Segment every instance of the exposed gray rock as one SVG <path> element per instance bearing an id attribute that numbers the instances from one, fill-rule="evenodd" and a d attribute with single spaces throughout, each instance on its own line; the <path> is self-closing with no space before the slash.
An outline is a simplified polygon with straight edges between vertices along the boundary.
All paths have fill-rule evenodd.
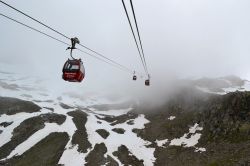
<path id="1" fill-rule="evenodd" d="M 5 127 L 6 127 L 12 124 L 14 122 L 2 122 L 1 124 L 0 122 L 0 126 Z"/>
<path id="2" fill-rule="evenodd" d="M 53 112 L 54 112 L 54 108 L 46 107 L 42 107 L 49 110 Z"/>
<path id="3" fill-rule="evenodd" d="M 86 153 L 88 149 L 92 147 L 89 141 L 88 140 L 88 136 L 86 130 L 85 125 L 87 121 L 87 114 L 82 111 L 78 110 L 76 111 L 72 111 L 67 114 L 73 117 L 73 121 L 75 124 L 77 129 L 73 136 L 72 140 L 72 144 L 74 145 L 78 145 L 78 151 L 82 153 Z"/>
<path id="4" fill-rule="evenodd" d="M 118 166 L 118 164 L 113 158 L 109 156 L 106 159 L 104 156 L 107 151 L 107 149 L 104 143 L 100 143 L 102 144 L 96 144 L 94 148 L 88 155 L 86 158 L 86 162 L 88 162 L 84 165 L 89 166 L 94 166 L 105 165 L 114 166 Z"/>
<path id="5" fill-rule="evenodd" d="M 39 103 L 44 102 L 51 103 L 55 102 L 52 100 L 32 100 L 35 102 Z"/>
<path id="6" fill-rule="evenodd" d="M 42 115 L 30 118 L 25 120 L 17 127 L 13 130 L 11 140 L 5 144 L 1 147 L 0 148 L 0 159 L 7 157 L 11 152 L 17 146 L 26 140 L 36 132 L 41 129 L 45 127 L 45 122 L 50 123 L 56 123 L 60 125 L 61 124 L 66 120 L 66 117 L 64 115 L 54 114 L 42 114 Z"/>
<path id="7" fill-rule="evenodd" d="M 37 105 L 29 101 L 22 100 L 14 98 L 4 97 L 0 97 L 0 115 L 4 114 L 11 115 L 23 112 L 31 113 L 35 112 L 39 112 L 41 108 Z"/>
<path id="8" fill-rule="evenodd" d="M 144 164 L 143 165 L 143 160 L 140 160 L 133 155 L 128 149 L 126 146 L 123 145 L 119 147 L 118 150 L 119 151 L 113 152 L 113 155 L 118 157 L 118 158 L 121 162 L 123 164 L 126 166 L 132 165 L 135 166 L 143 166 Z"/>
<path id="9" fill-rule="evenodd" d="M 125 132 L 125 130 L 121 128 L 115 128 L 111 130 L 119 134 L 124 134 Z"/>
<path id="10" fill-rule="evenodd" d="M 3 89 L 7 89 L 11 90 L 16 91 L 20 90 L 20 87 L 16 84 L 9 84 L 5 82 L 1 81 L 0 80 L 0 85 Z"/>
<path id="11" fill-rule="evenodd" d="M 22 94 L 21 96 L 29 98 L 32 98 L 32 96 L 28 94 Z"/>
<path id="12" fill-rule="evenodd" d="M 63 133 L 52 133 L 43 139 L 30 149 L 20 156 L 17 156 L 10 159 L 4 161 L 0 161 L 0 165 L 9 166 L 30 166 L 28 165 L 37 166 L 54 166 L 58 164 L 59 160 L 63 153 L 66 145 L 69 140 L 69 135 L 65 132 Z"/>
<path id="13" fill-rule="evenodd" d="M 129 112 L 126 114 L 118 116 L 116 116 L 102 115 L 105 117 L 101 117 L 96 115 L 97 118 L 101 120 L 104 120 L 110 123 L 111 123 L 112 126 L 119 124 L 125 123 L 126 121 L 137 118 L 138 116 L 139 115 L 135 113 L 131 111 L 132 112 Z"/>
<path id="14" fill-rule="evenodd" d="M 72 109 L 74 107 L 71 107 L 63 103 L 60 103 L 60 106 L 65 109 Z"/>
<path id="15" fill-rule="evenodd" d="M 96 131 L 99 135 L 105 139 L 110 135 L 110 133 L 104 129 L 100 129 L 96 130 Z"/>

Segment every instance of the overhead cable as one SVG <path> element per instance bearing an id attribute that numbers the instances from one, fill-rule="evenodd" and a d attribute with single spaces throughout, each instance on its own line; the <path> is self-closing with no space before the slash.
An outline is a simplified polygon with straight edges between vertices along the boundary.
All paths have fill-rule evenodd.
<path id="1" fill-rule="evenodd" d="M 29 18 L 40 24 L 49 29 L 64 37 L 68 39 L 72 39 L 71 38 L 64 34 L 58 31 L 42 22 L 27 14 L 20 10 L 1 0 L 0 1 L 1 3 L 16 11 Z M 112 63 L 113 63 L 130 72 L 132 72 L 132 70 L 131 70 L 125 66 L 107 57 L 100 53 L 99 53 L 82 44 L 78 44 L 82 47 L 94 53 L 111 62 Z"/>
<path id="2" fill-rule="evenodd" d="M 136 44 L 139 55 L 144 69 L 147 75 L 147 73 L 146 66 L 143 59 L 141 52 L 139 48 L 138 42 L 137 42 L 134 31 L 132 26 L 131 21 L 129 17 L 128 12 L 126 6 L 124 2 L 124 0 L 122 0 L 123 7 L 126 14 L 126 16 L 128 20 L 130 27 L 131 30 L 133 35 L 134 40 Z"/>
<path id="3" fill-rule="evenodd" d="M 41 34 L 46 36 L 63 44 L 68 46 L 72 46 L 71 45 L 63 41 L 48 34 L 35 28 L 28 25 L 19 21 L 8 16 L 4 14 L 0 13 L 0 17 L 1 16 L 12 21 L 17 23 L 25 27 Z M 104 62 L 108 64 L 118 68 L 124 71 L 128 72 L 132 74 L 133 73 L 132 70 L 125 70 L 119 66 L 109 62 L 99 57 L 89 53 L 78 48 L 76 49 L 79 50 L 81 52 L 91 56 L 94 57 L 94 58 Z"/>
<path id="4" fill-rule="evenodd" d="M 143 57 L 146 69 L 147 74 L 150 74 L 148 72 L 147 65 L 145 57 L 144 52 L 142 45 L 141 39 L 138 26 L 136 17 L 135 12 L 133 5 L 132 0 L 130 0 L 131 8 L 132 8 L 133 16 L 134 18 L 137 31 L 140 44 Z"/>

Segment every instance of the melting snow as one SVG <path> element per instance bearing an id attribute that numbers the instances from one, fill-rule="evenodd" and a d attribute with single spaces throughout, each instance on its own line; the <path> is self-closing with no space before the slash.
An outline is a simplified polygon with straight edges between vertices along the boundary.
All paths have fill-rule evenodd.
<path id="1" fill-rule="evenodd" d="M 43 107 L 53 108 L 55 113 L 62 114 L 67 117 L 65 122 L 61 125 L 54 123 L 46 123 L 44 128 L 36 132 L 30 137 L 19 145 L 11 152 L 7 158 L 11 158 L 15 155 L 21 155 L 52 132 L 66 132 L 70 135 L 70 140 L 66 146 L 64 152 L 59 160 L 59 164 L 63 164 L 67 166 L 79 166 L 85 163 L 85 158 L 91 150 L 89 148 L 87 153 L 79 153 L 77 150 L 77 145 L 72 145 L 71 143 L 72 137 L 76 129 L 74 122 L 72 121 L 72 117 L 67 115 L 67 113 L 75 109 L 65 109 L 60 106 L 60 102 L 68 105 L 71 107 L 76 108 L 79 106 L 91 109 L 90 110 L 82 110 L 88 114 L 86 126 L 89 141 L 93 147 L 98 143 L 104 142 L 108 150 L 105 156 L 109 155 L 117 161 L 122 166 L 121 162 L 111 153 L 118 150 L 119 146 L 124 145 L 128 148 L 130 152 L 138 158 L 144 160 L 144 165 L 151 166 L 155 160 L 154 153 L 155 149 L 145 147 L 151 143 L 144 140 L 137 136 L 136 133 L 132 132 L 133 129 L 143 129 L 145 124 L 149 122 L 143 115 L 139 115 L 137 118 L 133 119 L 134 124 L 130 125 L 126 122 L 112 126 L 112 125 L 104 120 L 97 119 L 95 115 L 102 116 L 119 116 L 128 113 L 133 108 L 103 111 L 98 111 L 91 108 L 91 105 L 102 104 L 112 104 L 112 102 L 101 97 L 97 100 L 93 98 L 83 99 L 78 96 L 73 96 L 51 91 L 51 92 L 42 86 L 47 84 L 35 78 L 29 78 L 24 76 L 12 74 L 0 73 L 3 81 L 7 83 L 16 84 L 17 86 L 17 90 L 4 88 L 0 86 L 0 96 L 17 98 L 33 102 L 43 108 L 40 112 L 32 113 L 20 113 L 13 115 L 0 115 L 0 122 L 13 121 L 13 123 L 5 128 L 3 128 L 3 131 L 0 135 L 0 147 L 11 140 L 12 132 L 20 123 L 29 118 L 43 114 L 53 112 L 50 110 Z M 107 139 L 103 139 L 96 131 L 98 129 L 104 129 L 110 133 L 109 137 Z M 125 130 L 125 134 L 119 134 L 111 130 L 114 128 L 122 128 Z M 96 121 L 101 121 L 101 124 L 100 124 Z M 119 104 L 119 101 L 115 102 Z"/>
<path id="2" fill-rule="evenodd" d="M 201 136 L 201 134 L 195 132 L 203 130 L 202 126 L 201 128 L 197 123 L 195 124 L 189 128 L 189 133 L 184 134 L 182 137 L 173 139 L 174 140 L 169 141 L 168 139 L 162 140 L 158 140 L 154 141 L 156 142 L 158 147 L 166 147 L 163 145 L 169 142 L 169 146 L 178 146 L 191 147 L 195 147 L 195 152 L 203 152 L 207 150 L 204 148 L 198 148 L 194 146 L 198 143 L 198 142 Z M 188 137 L 190 134 L 191 136 L 188 139 Z"/>
<path id="3" fill-rule="evenodd" d="M 122 145 L 125 145 L 133 155 L 135 155 L 138 159 L 142 159 L 144 160 L 144 164 L 149 166 L 152 165 L 155 160 L 154 153 L 155 148 L 147 148 L 146 146 L 149 142 L 142 139 L 138 137 L 137 136 L 136 134 L 132 132 L 132 129 L 143 129 L 145 124 L 149 122 L 147 119 L 145 119 L 144 115 L 140 115 L 135 120 L 134 118 L 134 123 L 133 125 L 129 125 L 125 122 L 126 123 L 118 124 L 113 126 L 109 123 L 103 120 L 98 120 L 94 114 L 89 114 L 88 120 L 86 124 L 87 134 L 88 132 L 88 138 L 90 142 L 93 146 L 96 144 L 104 142 L 107 148 L 107 152 L 106 155 L 110 155 L 111 157 L 115 158 L 112 153 L 116 151 L 117 151 L 118 147 Z M 110 133 L 110 135 L 105 139 L 104 139 L 96 132 L 94 132 L 98 129 L 104 129 Z M 112 131 L 113 128 L 122 128 L 126 130 L 125 134 L 119 134 L 115 132 Z M 97 121 L 101 121 L 103 123 L 101 124 L 97 123 Z"/>
<path id="4" fill-rule="evenodd" d="M 25 120 L 35 116 L 37 116 L 41 114 L 41 112 L 37 112 L 35 113 L 20 113 L 13 115 L 5 115 L 5 114 L 0 116 L 0 123 L 8 121 L 13 121 L 13 123 L 5 128 L 4 129 L 2 133 L 0 135 L 0 147 L 2 146 L 11 140 L 12 135 L 12 131 L 18 126 Z M 44 110 L 43 109 L 44 113 L 48 113 L 48 110 Z"/>
<path id="5" fill-rule="evenodd" d="M 158 147 L 164 147 L 166 146 L 162 146 L 167 143 L 168 143 L 168 139 L 164 139 L 166 140 L 158 140 L 154 141 L 156 142 Z"/>
<path id="6" fill-rule="evenodd" d="M 207 150 L 204 148 L 197 148 L 196 147 L 195 152 L 205 152 Z"/>
<path id="7" fill-rule="evenodd" d="M 167 119 L 169 120 L 173 120 L 177 117 L 174 116 L 171 116 Z"/>
<path id="8" fill-rule="evenodd" d="M 218 92 L 209 90 L 207 87 L 204 87 L 196 86 L 196 88 L 206 93 L 216 94 L 220 95 L 224 95 L 231 92 L 240 91 L 244 92 L 245 91 L 250 91 L 250 81 L 245 81 L 243 86 L 238 86 L 226 88 L 222 88 L 222 92 Z"/>
<path id="9" fill-rule="evenodd" d="M 201 131 L 204 129 L 202 127 L 198 127 L 200 126 L 196 123 L 195 125 L 189 128 L 189 133 L 192 133 L 193 134 L 197 131 Z"/>
<path id="10" fill-rule="evenodd" d="M 195 146 L 198 142 L 201 136 L 201 134 L 200 133 L 196 133 L 196 131 L 200 131 L 204 129 L 201 127 L 196 123 L 194 126 L 190 127 L 189 132 L 189 133 L 184 134 L 181 138 L 177 138 L 172 140 L 171 141 L 169 145 L 171 146 L 172 145 L 178 146 L 191 147 L 195 147 Z M 188 139 L 188 134 L 189 136 L 191 133 L 191 135 Z"/>
<path id="11" fill-rule="evenodd" d="M 76 150 L 78 149 L 78 145 L 75 145 L 77 146 L 69 147 L 63 152 L 63 154 L 60 159 L 58 164 L 63 164 L 67 166 L 81 166 L 85 164 L 86 163 L 85 160 L 86 155 L 82 153 L 80 153 Z"/>
<path id="12" fill-rule="evenodd" d="M 99 111 L 92 109 L 90 110 L 94 110 L 91 112 L 98 114 L 105 115 L 118 116 L 126 114 L 133 109 L 131 108 L 127 108 L 129 109 L 121 109 L 113 110 L 103 111 Z"/>
<path id="13" fill-rule="evenodd" d="M 201 136 L 201 134 L 197 133 L 193 135 L 192 134 L 190 138 L 187 138 L 188 134 L 183 134 L 185 135 L 180 138 L 178 138 L 171 140 L 170 145 L 180 146 L 184 145 L 184 147 L 191 147 L 196 145 Z"/>

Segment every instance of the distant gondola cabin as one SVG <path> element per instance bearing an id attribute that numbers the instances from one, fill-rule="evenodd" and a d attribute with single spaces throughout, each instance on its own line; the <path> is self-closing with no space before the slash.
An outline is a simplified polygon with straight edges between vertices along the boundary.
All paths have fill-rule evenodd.
<path id="1" fill-rule="evenodd" d="M 150 80 L 145 80 L 145 84 L 146 86 L 150 86 Z"/>
<path id="2" fill-rule="evenodd" d="M 135 74 L 133 77 L 133 80 L 137 80 L 137 76 Z"/>

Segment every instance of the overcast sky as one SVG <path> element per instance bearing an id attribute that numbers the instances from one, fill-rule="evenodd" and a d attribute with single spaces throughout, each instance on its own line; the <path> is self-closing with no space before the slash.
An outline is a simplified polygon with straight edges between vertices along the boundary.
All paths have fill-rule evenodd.
<path id="1" fill-rule="evenodd" d="M 133 0 L 146 58 L 149 70 L 152 76 L 152 88 L 172 76 L 183 77 L 197 77 L 204 76 L 215 77 L 234 74 L 250 80 L 250 0 Z M 78 37 L 83 44 L 136 71 L 143 72 L 142 67 L 122 5 L 121 0 L 45 0 L 41 1 L 27 0 L 6 0 L 4 1 L 71 37 Z M 65 51 L 66 46 L 1 17 L 0 18 L 0 62 L 14 65 L 15 71 L 30 73 L 44 76 L 53 77 L 57 80 L 57 86 L 69 84 L 61 80 L 61 72 L 62 66 L 69 56 L 69 52 Z M 75 57 L 82 57 L 86 70 L 86 79 L 80 84 L 70 84 L 70 88 L 78 88 L 96 90 L 120 89 L 133 86 L 133 89 L 145 90 L 144 81 L 139 79 L 136 83 L 131 81 L 132 76 L 82 53 L 75 51 Z M 67 40 L 10 9 L 0 4 L 1 12 L 46 32 L 69 43 Z M 125 0 L 129 9 L 129 1 Z"/>

